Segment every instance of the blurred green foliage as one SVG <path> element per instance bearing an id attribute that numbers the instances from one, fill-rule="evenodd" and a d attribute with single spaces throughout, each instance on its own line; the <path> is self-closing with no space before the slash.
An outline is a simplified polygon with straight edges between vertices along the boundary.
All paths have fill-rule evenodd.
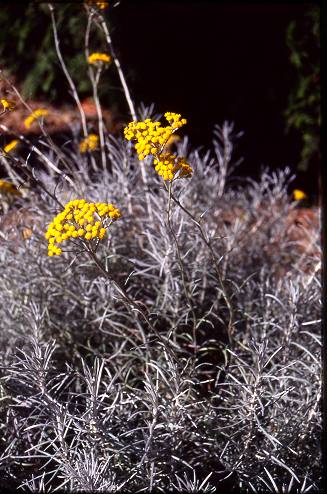
<path id="1" fill-rule="evenodd" d="M 7 2 L 1 4 L 0 13 L 0 64 L 7 74 L 14 76 L 22 91 L 23 97 L 28 98 L 46 99 L 54 103 L 63 102 L 71 102 L 71 96 L 67 90 L 68 86 L 57 57 L 55 49 L 50 13 L 47 3 L 31 2 L 21 3 Z M 66 64 L 81 97 L 92 96 L 91 84 L 87 74 L 87 65 L 84 50 L 84 41 L 87 18 L 82 2 L 54 3 L 61 50 Z M 106 51 L 106 46 L 103 38 L 98 30 L 94 29 L 91 36 L 92 42 L 91 51 Z M 108 87 L 108 78 L 106 77 L 101 89 L 100 94 Z"/>
<path id="2" fill-rule="evenodd" d="M 299 170 L 304 171 L 308 170 L 310 164 L 319 162 L 320 156 L 320 126 L 321 122 L 320 103 L 320 6 L 310 4 L 305 15 L 301 21 L 292 21 L 289 25 L 287 30 L 286 39 L 287 45 L 290 51 L 290 61 L 296 71 L 294 87 L 289 96 L 288 108 L 285 112 L 287 130 L 295 129 L 301 133 L 302 145 L 300 160 L 298 164 Z"/>

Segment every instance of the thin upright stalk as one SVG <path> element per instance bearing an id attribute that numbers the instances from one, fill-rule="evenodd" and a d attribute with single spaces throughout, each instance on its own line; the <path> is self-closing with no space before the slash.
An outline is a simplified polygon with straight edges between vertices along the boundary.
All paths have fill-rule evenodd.
<path id="1" fill-rule="evenodd" d="M 57 29 L 54 13 L 54 8 L 52 4 L 48 2 L 48 5 L 50 12 L 52 23 L 53 32 L 55 44 L 56 52 L 62 68 L 72 92 L 72 95 L 75 101 L 77 106 L 80 113 L 83 132 L 85 139 L 88 134 L 87 129 L 86 118 L 85 113 L 81 104 L 76 87 L 70 75 L 66 65 L 63 58 L 60 48 L 60 44 Z"/>
<path id="2" fill-rule="evenodd" d="M 111 38 L 108 26 L 104 18 L 101 14 L 98 14 L 96 20 L 100 26 L 103 32 L 110 51 L 110 54 L 112 57 L 118 73 L 120 80 L 125 96 L 129 110 L 133 120 L 136 121 L 137 117 L 135 107 L 132 99 L 130 93 L 120 62 L 116 54 Z M 153 220 L 153 216 L 149 194 L 149 190 L 146 190 L 146 198 L 147 208 L 150 220 Z M 145 169 L 144 162 L 140 160 L 140 165 L 142 180 L 146 188 L 148 183 Z"/>
<path id="3" fill-rule="evenodd" d="M 197 220 L 181 203 L 174 195 L 170 190 L 171 198 L 192 221 L 198 229 L 201 237 L 203 241 L 207 247 L 210 253 L 214 266 L 214 267 L 219 283 L 225 302 L 229 312 L 229 318 L 227 331 L 228 337 L 230 344 L 232 341 L 232 337 L 234 320 L 234 316 L 232 304 L 226 289 L 219 267 L 219 262 L 214 251 L 210 241 L 207 237 L 205 233 L 201 224 Z M 165 187 L 169 195 L 169 189 L 165 183 Z"/>
<path id="4" fill-rule="evenodd" d="M 96 107 L 97 114 L 98 120 L 98 128 L 100 143 L 100 147 L 102 166 L 103 170 L 107 169 L 106 168 L 106 160 L 105 147 L 104 130 L 103 115 L 98 93 L 98 85 L 102 69 L 101 67 L 98 67 L 96 75 L 94 75 L 93 67 L 89 66 L 88 69 L 88 73 L 91 81 L 93 92 L 93 97 Z M 85 52 L 87 61 L 90 54 L 89 45 L 90 30 L 91 30 L 93 18 L 93 12 L 91 11 L 88 17 L 87 27 L 85 34 Z"/>
<path id="5" fill-rule="evenodd" d="M 80 113 L 83 133 L 85 140 L 88 136 L 88 132 L 85 113 L 79 98 L 77 90 L 75 85 L 70 75 L 63 58 L 61 53 L 57 29 L 54 14 L 54 9 L 52 5 L 48 4 L 50 10 L 52 22 L 56 52 L 62 68 L 71 89 L 72 95 L 75 101 L 77 106 Z M 91 156 L 91 163 L 93 168 L 97 173 L 98 169 L 95 160 L 93 156 Z"/>
<path id="6" fill-rule="evenodd" d="M 109 30 L 107 24 L 104 19 L 102 15 L 98 16 L 99 23 L 103 32 L 110 51 L 110 55 L 112 56 L 121 82 L 129 110 L 133 120 L 137 120 L 136 112 L 134 104 L 130 94 L 128 86 L 122 69 L 120 63 L 119 59 L 118 59 L 113 46 Z"/>

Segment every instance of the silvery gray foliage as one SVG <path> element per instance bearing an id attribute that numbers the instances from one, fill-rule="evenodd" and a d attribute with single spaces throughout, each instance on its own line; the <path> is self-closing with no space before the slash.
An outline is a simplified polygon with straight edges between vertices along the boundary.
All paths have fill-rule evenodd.
<path id="1" fill-rule="evenodd" d="M 287 193 L 292 178 L 288 169 L 270 173 L 264 169 L 259 181 L 245 180 L 235 186 L 229 172 L 238 163 L 233 160 L 233 146 L 237 136 L 231 123 L 216 126 L 212 150 L 192 150 L 187 137 L 176 144 L 177 154 L 186 154 L 195 174 L 191 180 L 177 181 L 173 193 L 202 226 L 212 245 L 233 311 L 233 338 L 227 339 L 228 312 L 222 287 L 218 282 L 212 258 L 193 221 L 174 203 L 170 219 L 178 244 L 178 250 L 167 221 L 167 195 L 160 178 L 146 159 L 147 183 L 142 182 L 140 166 L 132 146 L 122 138 L 106 137 L 107 169 L 95 170 L 90 156 L 77 154 L 77 142 L 69 142 L 61 149 L 64 159 L 51 149 L 43 138 L 38 144 L 41 154 L 30 151 L 25 175 L 33 184 L 26 198 L 18 201 L 27 219 L 18 227 L 12 226 L 16 240 L 1 239 L 0 263 L 1 379 L 0 423 L 1 433 L 0 467 L 1 487 L 27 491 L 186 492 L 219 492 L 225 489 L 248 492 L 318 492 L 321 475 L 321 367 L 319 237 L 313 239 L 313 249 L 303 253 L 288 235 L 288 216 L 295 208 Z M 137 310 L 131 309 L 85 253 L 74 249 L 59 257 L 48 258 L 44 230 L 60 208 L 57 201 L 64 203 L 76 197 L 91 201 L 111 202 L 122 210 L 122 218 L 111 226 L 97 253 L 113 278 L 123 285 L 130 298 L 143 305 L 151 323 L 164 339 L 159 339 Z M 18 178 L 24 176 L 24 169 L 12 162 Z M 63 171 L 61 176 L 46 163 L 48 159 Z M 32 235 L 23 239 L 22 228 L 32 229 Z M 142 108 L 142 116 L 153 114 L 154 108 Z"/>

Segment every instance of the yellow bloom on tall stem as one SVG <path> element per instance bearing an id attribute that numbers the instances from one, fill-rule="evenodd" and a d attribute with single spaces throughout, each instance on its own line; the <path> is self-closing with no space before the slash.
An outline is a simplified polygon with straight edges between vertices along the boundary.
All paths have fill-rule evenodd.
<path id="1" fill-rule="evenodd" d="M 155 158 L 153 163 L 158 174 L 165 180 L 170 181 L 181 178 L 191 178 L 193 171 L 191 167 L 186 161 L 185 158 L 176 156 L 168 152 L 164 152 L 167 147 L 172 141 L 173 135 L 176 131 L 187 123 L 187 120 L 181 117 L 181 115 L 176 113 L 166 112 L 165 117 L 169 124 L 163 128 L 160 122 L 153 122 L 150 118 L 140 122 L 136 121 L 130 122 L 124 130 L 124 135 L 127 140 L 131 140 L 135 142 L 135 149 L 138 155 L 139 160 L 142 160 L 150 154 Z"/>
<path id="2" fill-rule="evenodd" d="M 92 65 L 105 63 L 106 64 L 112 63 L 111 62 L 111 56 L 105 53 L 92 53 L 92 54 L 88 56 L 88 63 Z"/>
<path id="3" fill-rule="evenodd" d="M 105 10 L 109 5 L 109 3 L 105 1 L 95 0 L 89 0 L 85 3 L 88 5 L 92 7 L 97 7 L 101 10 Z"/>

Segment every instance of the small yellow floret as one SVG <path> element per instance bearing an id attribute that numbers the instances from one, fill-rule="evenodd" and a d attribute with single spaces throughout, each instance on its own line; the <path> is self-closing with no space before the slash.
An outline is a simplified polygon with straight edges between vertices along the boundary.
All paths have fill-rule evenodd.
<path id="1" fill-rule="evenodd" d="M 299 201 L 305 199 L 309 198 L 308 197 L 306 193 L 299 189 L 295 189 L 294 191 L 293 189 L 293 197 L 295 201 Z"/>
<path id="2" fill-rule="evenodd" d="M 111 62 L 111 56 L 105 53 L 92 53 L 92 54 L 88 56 L 88 63 L 93 65 L 94 64 L 101 64 L 105 63 L 106 64 L 110 64 Z"/>
<path id="3" fill-rule="evenodd" d="M 14 107 L 15 109 L 16 103 L 13 101 L 9 100 L 2 98 L 4 99 L 0 99 L 0 101 L 5 111 L 13 111 Z"/>
<path id="4" fill-rule="evenodd" d="M 94 0 L 87 0 L 86 3 L 88 5 L 93 7 L 97 7 L 101 10 L 105 10 L 109 5 L 110 4 L 106 1 Z"/>
<path id="5" fill-rule="evenodd" d="M 105 228 L 101 228 L 99 232 L 99 238 L 101 239 L 105 236 L 106 230 Z"/>
<path id="6" fill-rule="evenodd" d="M 37 109 L 34 111 L 24 120 L 24 124 L 27 129 L 29 129 L 34 122 L 36 120 L 41 117 L 44 117 L 48 115 L 49 113 L 49 111 L 45 109 L 39 108 L 41 109 Z"/>
<path id="7" fill-rule="evenodd" d="M 16 148 L 19 142 L 19 140 L 17 139 L 15 139 L 11 141 L 4 147 L 4 152 L 7 153 L 8 153 L 14 149 L 15 148 Z"/>
<path id="8" fill-rule="evenodd" d="M 99 138 L 98 136 L 94 134 L 90 134 L 89 136 L 82 141 L 81 140 L 80 147 L 80 151 L 81 153 L 85 153 L 87 151 L 93 151 L 97 149 L 99 145 Z M 83 206 L 86 202 L 82 203 L 81 203 L 80 207 L 84 207 Z"/>

